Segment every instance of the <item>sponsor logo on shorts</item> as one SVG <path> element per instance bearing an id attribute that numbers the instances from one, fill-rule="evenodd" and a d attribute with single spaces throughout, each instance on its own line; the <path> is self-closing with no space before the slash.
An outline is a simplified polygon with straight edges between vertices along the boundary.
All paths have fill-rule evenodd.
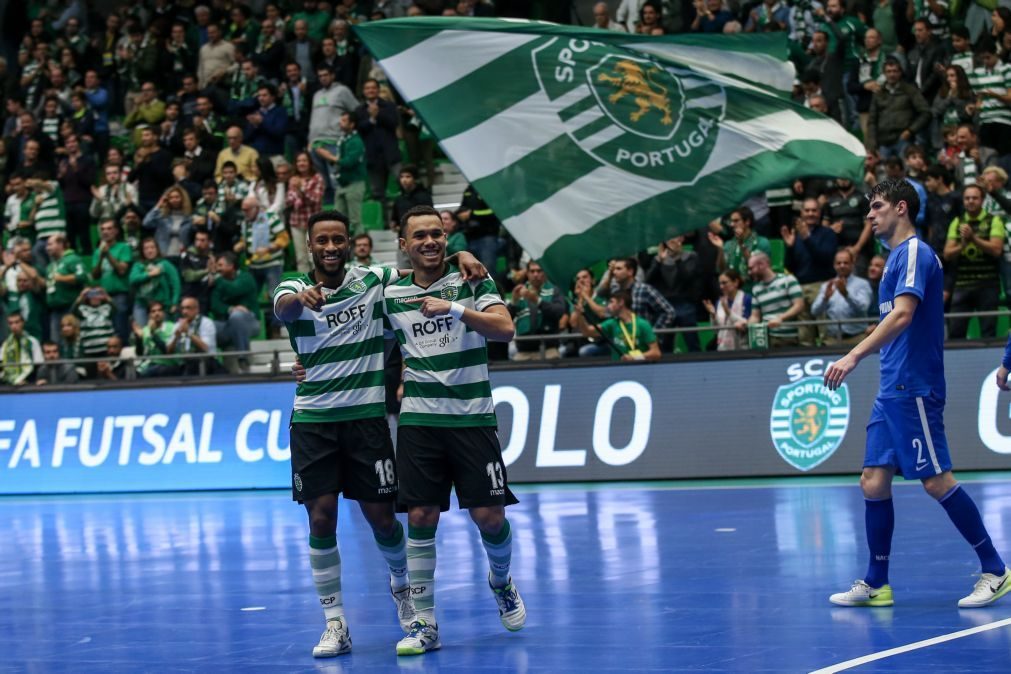
<path id="1" fill-rule="evenodd" d="M 774 446 L 784 461 L 801 471 L 811 470 L 829 458 L 840 446 L 846 434 L 850 412 L 848 387 L 845 383 L 837 391 L 830 391 L 824 387 L 821 376 L 809 376 L 779 387 L 774 397 L 770 419 L 770 431 Z"/>
<path id="2" fill-rule="evenodd" d="M 293 474 L 293 483 L 297 491 L 301 492 L 303 489 L 303 484 L 300 476 L 297 472 Z"/>

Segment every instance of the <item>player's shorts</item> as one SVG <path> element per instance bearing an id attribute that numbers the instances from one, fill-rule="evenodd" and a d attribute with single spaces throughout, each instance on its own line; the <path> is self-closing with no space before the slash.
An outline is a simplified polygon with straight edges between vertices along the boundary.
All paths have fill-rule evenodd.
<path id="1" fill-rule="evenodd" d="M 397 493 L 397 480 L 395 455 L 388 424 L 385 418 L 372 418 L 344 422 L 290 423 L 290 435 L 293 500 L 301 502 L 328 494 L 343 493 L 346 499 L 372 502 L 395 501 Z"/>
<path id="2" fill-rule="evenodd" d="M 951 470 L 952 466 L 943 423 L 944 401 L 933 396 L 916 397 L 876 398 L 867 427 L 867 439 L 864 467 L 894 467 L 897 473 L 907 479 L 925 479 Z"/>
<path id="3" fill-rule="evenodd" d="M 402 510 L 412 506 L 425 506 L 438 505 L 443 512 L 449 509 L 451 488 L 455 487 L 460 506 L 464 509 L 514 504 L 519 502 L 508 488 L 507 475 L 496 430 L 490 427 L 450 428 L 415 426 L 398 426 L 397 456 L 400 485 L 398 507 Z"/>

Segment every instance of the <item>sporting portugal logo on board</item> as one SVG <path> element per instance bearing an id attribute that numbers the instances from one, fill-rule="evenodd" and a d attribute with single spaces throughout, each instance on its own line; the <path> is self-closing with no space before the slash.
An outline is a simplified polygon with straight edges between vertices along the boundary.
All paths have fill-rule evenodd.
<path id="1" fill-rule="evenodd" d="M 847 385 L 843 384 L 837 391 L 830 391 L 825 388 L 821 377 L 807 377 L 778 388 L 773 402 L 770 421 L 770 430 L 773 443 L 781 457 L 789 464 L 802 471 L 811 470 L 829 458 L 840 446 L 846 434 L 850 412 L 850 404 Z"/>
<path id="2" fill-rule="evenodd" d="M 726 106 L 726 95 L 723 87 L 711 78 L 701 78 L 688 68 L 673 66 L 645 55 L 591 41 L 555 38 L 532 52 L 535 71 L 542 91 L 572 141 L 599 162 L 648 178 L 669 181 L 692 182 L 705 165 L 714 147 Z"/>

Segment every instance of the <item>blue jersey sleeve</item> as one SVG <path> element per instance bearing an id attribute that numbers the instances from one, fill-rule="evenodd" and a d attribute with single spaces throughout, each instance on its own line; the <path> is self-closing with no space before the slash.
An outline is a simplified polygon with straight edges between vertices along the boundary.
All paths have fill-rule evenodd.
<path id="1" fill-rule="evenodd" d="M 1011 370 L 1011 339 L 1010 337 L 1005 348 L 1005 352 L 1002 361 L 1002 366 L 1007 369 Z"/>
<path id="2" fill-rule="evenodd" d="M 923 301 L 928 282 L 938 262 L 933 251 L 919 240 L 913 238 L 907 246 L 900 250 L 896 251 L 894 266 L 896 274 L 894 297 L 904 294 L 910 294 Z"/>

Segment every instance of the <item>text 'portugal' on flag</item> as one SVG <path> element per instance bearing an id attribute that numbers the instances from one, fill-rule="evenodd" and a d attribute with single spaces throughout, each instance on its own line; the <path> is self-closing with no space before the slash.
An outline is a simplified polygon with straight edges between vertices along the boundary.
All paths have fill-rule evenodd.
<path id="1" fill-rule="evenodd" d="M 794 74 L 783 35 L 731 36 L 717 35 L 643 36 L 530 21 L 439 18 L 408 18 L 361 24 L 354 29 L 395 86 L 439 140 L 443 149 L 497 214 L 511 235 L 562 284 L 582 266 L 618 255 L 635 253 L 671 236 L 698 228 L 754 195 L 802 176 L 831 176 L 861 179 L 864 153 L 861 143 L 830 119 L 787 100 Z"/>

